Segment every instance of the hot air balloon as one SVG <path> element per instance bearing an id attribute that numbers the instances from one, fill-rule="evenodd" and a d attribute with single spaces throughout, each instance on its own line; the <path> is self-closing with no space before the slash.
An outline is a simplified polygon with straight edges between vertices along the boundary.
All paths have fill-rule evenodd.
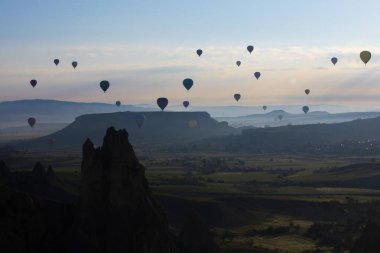
<path id="1" fill-rule="evenodd" d="M 264 111 L 267 109 L 267 106 L 264 106 L 262 107 Z"/>
<path id="2" fill-rule="evenodd" d="M 48 138 L 48 144 L 50 149 L 52 149 L 55 143 L 55 139 L 54 138 L 50 138 L 49 140 Z"/>
<path id="3" fill-rule="evenodd" d="M 106 92 L 106 91 L 109 87 L 110 85 L 108 81 L 104 80 L 100 82 L 100 86 L 103 91 Z"/>
<path id="4" fill-rule="evenodd" d="M 28 118 L 28 124 L 31 126 L 29 127 L 33 127 L 35 125 L 36 121 L 37 120 L 33 117 L 29 117 L 31 118 Z"/>
<path id="5" fill-rule="evenodd" d="M 33 79 L 33 80 L 30 81 L 30 83 L 33 88 L 37 85 L 37 81 Z"/>
<path id="6" fill-rule="evenodd" d="M 54 59 L 54 64 L 57 66 L 59 63 L 59 59 Z"/>
<path id="7" fill-rule="evenodd" d="M 281 120 L 283 119 L 283 115 L 278 115 L 278 119 Z"/>
<path id="8" fill-rule="evenodd" d="M 157 99 L 157 104 L 162 111 L 164 111 L 164 110 L 168 104 L 168 99 L 163 97 Z"/>
<path id="9" fill-rule="evenodd" d="M 196 128 L 198 124 L 196 120 L 190 120 L 188 123 L 188 127 L 192 129 Z"/>
<path id="10" fill-rule="evenodd" d="M 202 55 L 203 51 L 200 49 L 199 48 L 196 52 L 199 57 Z"/>
<path id="11" fill-rule="evenodd" d="M 74 69 L 77 67 L 78 63 L 75 61 L 74 62 L 73 60 L 72 65 Z"/>
<path id="12" fill-rule="evenodd" d="M 237 61 L 236 64 L 238 67 L 241 65 L 241 61 Z"/>
<path id="13" fill-rule="evenodd" d="M 303 106 L 302 109 L 305 114 L 307 114 L 309 110 L 309 107 L 307 106 Z"/>
<path id="14" fill-rule="evenodd" d="M 364 64 L 365 62 L 365 65 L 368 63 L 371 58 L 371 53 L 368 51 L 363 51 L 360 53 L 360 57 L 363 62 Z"/>
<path id="15" fill-rule="evenodd" d="M 338 58 L 337 57 L 333 57 L 332 59 L 331 57 L 331 63 L 332 61 L 333 65 L 336 65 L 337 61 L 338 63 Z"/>
<path id="16" fill-rule="evenodd" d="M 234 97 L 236 101 L 239 101 L 241 97 L 241 95 L 239 94 L 234 94 Z"/>
<path id="17" fill-rule="evenodd" d="M 252 45 L 248 45 L 250 46 L 247 46 L 247 49 L 250 54 L 253 52 L 254 48 Z"/>
<path id="18" fill-rule="evenodd" d="M 190 103 L 188 102 L 190 101 L 183 101 L 183 105 L 186 109 L 188 107 Z"/>
<path id="19" fill-rule="evenodd" d="M 116 101 L 116 103 L 115 103 L 118 108 L 121 104 L 121 102 L 120 101 Z"/>
<path id="20" fill-rule="evenodd" d="M 310 92 L 310 90 L 309 89 L 305 89 L 305 91 L 304 91 L 307 96 Z"/>
<path id="21" fill-rule="evenodd" d="M 140 128 L 142 127 L 144 123 L 146 118 L 144 114 L 138 114 L 135 116 L 135 120 L 138 127 Z"/>
<path id="22" fill-rule="evenodd" d="M 190 90 L 193 85 L 193 80 L 188 78 L 186 79 L 184 79 L 183 82 L 183 86 L 188 90 Z"/>
<path id="23" fill-rule="evenodd" d="M 258 81 L 259 77 L 260 79 L 261 73 L 260 72 L 255 72 L 254 75 Z"/>

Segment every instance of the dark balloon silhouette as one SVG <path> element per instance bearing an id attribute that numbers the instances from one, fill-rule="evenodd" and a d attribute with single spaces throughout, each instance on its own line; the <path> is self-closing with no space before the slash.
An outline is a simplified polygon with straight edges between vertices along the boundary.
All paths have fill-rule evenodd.
<path id="1" fill-rule="evenodd" d="M 260 72 L 255 72 L 254 75 L 258 81 L 259 77 L 260 79 L 261 73 Z"/>
<path id="2" fill-rule="evenodd" d="M 116 101 L 116 105 L 118 108 L 121 104 L 121 102 L 120 101 Z"/>
<path id="3" fill-rule="evenodd" d="M 202 55 L 203 51 L 200 49 L 199 48 L 196 52 L 199 57 Z"/>
<path id="4" fill-rule="evenodd" d="M 304 91 L 307 96 L 310 92 L 310 90 L 309 89 L 305 89 L 305 91 Z"/>
<path id="5" fill-rule="evenodd" d="M 164 111 L 164 110 L 168 104 L 168 99 L 163 97 L 157 99 L 157 104 L 162 111 Z"/>
<path id="6" fill-rule="evenodd" d="M 267 109 L 267 106 L 264 106 L 262 107 L 264 111 Z"/>
<path id="7" fill-rule="evenodd" d="M 48 138 L 48 144 L 50 149 L 52 149 L 55 143 L 55 139 L 54 138 L 50 138 L 49 140 Z"/>
<path id="8" fill-rule="evenodd" d="M 332 61 L 333 65 L 336 65 L 337 61 L 338 63 L 338 58 L 337 57 L 333 57 L 332 59 L 331 57 L 331 63 Z"/>
<path id="9" fill-rule="evenodd" d="M 283 119 L 283 115 L 278 115 L 278 119 L 281 120 Z"/>
<path id="10" fill-rule="evenodd" d="M 33 88 L 37 85 L 37 81 L 33 79 L 33 80 L 30 81 L 30 83 Z"/>
<path id="11" fill-rule="evenodd" d="M 59 63 L 60 62 L 59 59 L 54 59 L 54 64 L 57 66 Z"/>
<path id="12" fill-rule="evenodd" d="M 138 114 L 135 116 L 135 120 L 138 127 L 140 128 L 142 127 L 144 123 L 146 118 L 144 114 Z"/>
<path id="13" fill-rule="evenodd" d="M 108 81 L 104 80 L 100 82 L 100 86 L 103 91 L 106 92 L 110 85 Z"/>
<path id="14" fill-rule="evenodd" d="M 186 79 L 184 79 L 183 82 L 183 86 L 188 90 L 190 90 L 193 85 L 193 80 L 188 78 Z"/>
<path id="15" fill-rule="evenodd" d="M 303 108 L 302 109 L 305 114 L 307 114 L 309 110 L 309 107 L 307 106 L 303 106 Z"/>
<path id="16" fill-rule="evenodd" d="M 360 53 L 360 57 L 361 59 L 365 65 L 370 61 L 371 57 L 371 53 L 368 51 L 363 51 Z"/>
<path id="17" fill-rule="evenodd" d="M 190 101 L 183 101 L 183 105 L 186 109 L 188 107 L 190 103 L 188 102 Z"/>
<path id="18" fill-rule="evenodd" d="M 247 46 L 247 49 L 250 54 L 253 52 L 254 48 L 252 45 L 248 45 L 250 46 Z"/>
<path id="19" fill-rule="evenodd" d="M 192 129 L 196 128 L 198 124 L 196 120 L 190 120 L 188 123 L 188 127 Z"/>
<path id="20" fill-rule="evenodd" d="M 31 126 L 29 127 L 33 127 L 35 125 L 36 121 L 37 120 L 33 117 L 29 117 L 31 118 L 28 118 L 28 124 Z"/>
<path id="21" fill-rule="evenodd" d="M 237 101 L 239 101 L 241 97 L 241 95 L 239 94 L 234 94 L 234 99 Z"/>
<path id="22" fill-rule="evenodd" d="M 241 61 L 237 61 L 236 64 L 238 67 L 241 65 Z"/>
<path id="23" fill-rule="evenodd" d="M 74 62 L 73 60 L 72 65 L 74 69 L 77 67 L 78 63 L 75 61 Z"/>

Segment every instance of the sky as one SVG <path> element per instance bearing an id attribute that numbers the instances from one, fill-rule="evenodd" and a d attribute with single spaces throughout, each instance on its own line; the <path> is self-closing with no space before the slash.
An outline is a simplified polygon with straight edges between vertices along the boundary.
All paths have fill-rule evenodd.
<path id="1" fill-rule="evenodd" d="M 0 0 L 0 101 L 23 99 L 51 99 L 90 102 L 112 102 L 119 100 L 124 104 L 155 104 L 157 97 L 167 97 L 172 104 L 181 104 L 183 100 L 189 100 L 192 105 L 237 105 L 320 104 L 380 108 L 380 74 L 379 70 L 380 36 L 377 26 L 380 22 L 380 0 L 333 0 L 233 0 L 194 0 L 190 1 L 154 0 Z M 363 50 L 372 51 L 372 59 L 365 67 L 358 55 Z M 184 78 L 193 78 L 194 85 L 189 92 L 181 85 Z M 101 80 L 108 80 L 112 86 L 105 94 L 98 86 Z M 39 83 L 33 89 L 28 82 L 35 78 Z M 233 98 L 234 93 L 241 93 L 241 100 L 237 103 Z M 340 60 L 334 67 L 329 59 L 335 56 Z M 261 72 L 261 78 L 257 81 L 252 74 L 257 71 Z M 256 48 L 250 55 L 246 49 L 249 44 Z M 200 58 L 195 53 L 199 47 L 205 52 Z M 78 61 L 78 67 L 74 70 L 71 66 L 72 61 Z M 52 61 L 57 57 L 61 63 L 56 67 Z M 303 91 L 308 88 L 312 91 L 307 97 Z M 235 63 L 238 59 L 243 63 L 239 68 Z"/>

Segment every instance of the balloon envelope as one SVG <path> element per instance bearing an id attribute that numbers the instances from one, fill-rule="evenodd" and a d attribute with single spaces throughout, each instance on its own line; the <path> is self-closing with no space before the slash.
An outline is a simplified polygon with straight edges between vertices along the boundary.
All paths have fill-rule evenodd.
<path id="1" fill-rule="evenodd" d="M 264 106 L 262 107 L 264 111 L 265 110 L 267 109 L 267 106 Z"/>
<path id="2" fill-rule="evenodd" d="M 234 94 L 234 97 L 236 101 L 239 101 L 241 97 L 241 95 L 239 94 Z"/>
<path id="3" fill-rule="evenodd" d="M 56 66 L 59 64 L 59 59 L 54 59 L 54 62 Z"/>
<path id="4" fill-rule="evenodd" d="M 183 86 L 188 90 L 190 90 L 193 85 L 193 80 L 188 78 L 186 79 L 184 79 L 183 82 Z"/>
<path id="5" fill-rule="evenodd" d="M 75 61 L 74 62 L 73 60 L 72 65 L 74 69 L 77 67 L 78 63 Z"/>
<path id="6" fill-rule="evenodd" d="M 164 110 L 168 104 L 168 99 L 163 97 L 157 99 L 157 104 L 162 111 L 164 111 Z"/>
<path id="7" fill-rule="evenodd" d="M 249 53 L 252 53 L 254 49 L 255 48 L 251 45 L 247 46 L 247 49 Z"/>
<path id="8" fill-rule="evenodd" d="M 104 80 L 100 82 L 100 86 L 103 91 L 106 92 L 106 91 L 109 87 L 110 85 L 108 81 Z"/>
<path id="9" fill-rule="evenodd" d="M 144 123 L 146 118 L 144 114 L 138 114 L 135 116 L 135 120 L 138 127 L 140 128 L 142 127 Z"/>
<path id="10" fill-rule="evenodd" d="M 305 114 L 307 114 L 309 110 L 309 107 L 307 106 L 303 106 L 303 108 L 302 109 Z"/>
<path id="11" fill-rule="evenodd" d="M 29 117 L 31 118 L 28 118 L 28 124 L 31 126 L 29 127 L 33 127 L 35 125 L 36 121 L 37 120 L 33 117 Z"/>
<path id="12" fill-rule="evenodd" d="M 190 101 L 183 101 L 183 105 L 186 109 L 188 107 L 190 103 L 188 102 Z"/>
<path id="13" fill-rule="evenodd" d="M 371 53 L 368 51 L 363 51 L 360 53 L 360 57 L 363 62 L 363 63 L 367 64 L 371 58 Z"/>
<path id="14" fill-rule="evenodd" d="M 37 81 L 33 79 L 33 80 L 30 81 L 30 83 L 33 88 L 37 85 Z"/>
<path id="15" fill-rule="evenodd" d="M 309 89 L 305 89 L 305 91 L 304 91 L 307 96 L 310 92 L 310 90 Z"/>
<path id="16" fill-rule="evenodd" d="M 283 115 L 278 115 L 278 119 L 281 120 L 283 119 Z"/>
<path id="17" fill-rule="evenodd" d="M 238 67 L 241 65 L 241 61 L 237 61 L 236 64 Z"/>
<path id="18" fill-rule="evenodd" d="M 260 72 L 255 72 L 254 75 L 258 81 L 259 77 L 260 79 L 261 73 Z"/>
<path id="19" fill-rule="evenodd" d="M 120 107 L 119 106 L 121 105 L 121 102 L 120 101 L 116 101 L 116 106 Z"/>
<path id="20" fill-rule="evenodd" d="M 331 63 L 332 61 L 333 65 L 337 65 L 336 64 L 338 61 L 337 57 L 333 57 L 332 59 L 331 57 Z"/>
<path id="21" fill-rule="evenodd" d="M 53 147 L 55 143 L 55 139 L 54 138 L 50 138 L 48 141 L 48 144 L 50 148 L 51 150 L 52 148 Z"/>
<path id="22" fill-rule="evenodd" d="M 188 123 L 188 127 L 192 129 L 196 128 L 197 126 L 198 125 L 196 120 L 190 120 Z"/>
<path id="23" fill-rule="evenodd" d="M 196 52 L 199 57 L 202 55 L 203 51 L 200 49 L 199 48 Z"/>

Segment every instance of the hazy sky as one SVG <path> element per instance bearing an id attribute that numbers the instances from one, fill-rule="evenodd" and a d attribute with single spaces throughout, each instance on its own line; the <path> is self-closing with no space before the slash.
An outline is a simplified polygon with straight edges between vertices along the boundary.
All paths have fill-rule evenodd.
<path id="1" fill-rule="evenodd" d="M 380 74 L 379 70 L 380 38 L 378 26 L 380 22 L 380 1 L 346 0 L 245 0 L 190 0 L 138 0 L 134 1 L 120 0 L 0 0 L 0 100 L 30 99 L 39 98 L 82 101 L 113 102 L 120 99 L 124 104 L 154 104 L 157 97 L 166 96 L 171 103 L 181 103 L 185 99 L 199 105 L 236 105 L 232 94 L 241 93 L 240 105 L 285 104 L 327 104 L 380 107 Z M 373 56 L 366 68 L 359 58 L 361 50 L 370 50 Z M 196 82 L 189 93 L 182 87 L 182 79 L 190 77 Z M 100 80 L 110 80 L 111 86 L 105 95 L 99 88 Z M 33 89 L 29 84 L 30 79 L 38 79 L 38 85 Z M 254 45 L 255 49 L 251 56 L 246 50 L 248 44 Z M 257 70 L 263 74 L 258 82 L 252 75 Z M 201 47 L 205 52 L 200 59 L 194 52 Z M 330 61 L 334 55 L 340 60 L 334 68 Z M 80 63 L 75 71 L 71 66 L 73 59 Z M 59 58 L 62 62 L 56 67 L 53 63 L 53 58 Z M 308 97 L 302 92 L 307 88 L 312 90 Z M 243 63 L 239 68 L 234 64 L 240 59 Z"/>

